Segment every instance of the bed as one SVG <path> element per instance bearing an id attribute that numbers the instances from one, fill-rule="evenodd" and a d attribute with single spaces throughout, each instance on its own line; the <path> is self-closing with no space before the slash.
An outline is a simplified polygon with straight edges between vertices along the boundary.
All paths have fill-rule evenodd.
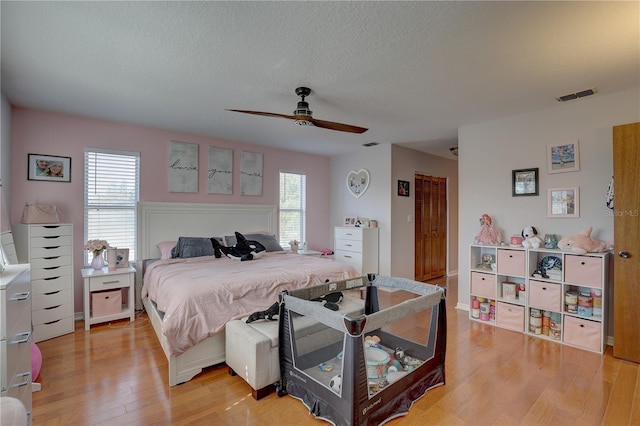
<path id="1" fill-rule="evenodd" d="M 326 259 L 297 255 L 287 252 L 267 253 L 258 259 L 247 262 L 211 256 L 182 260 L 162 260 L 151 263 L 146 260 L 161 258 L 161 253 L 157 245 L 162 242 L 176 240 L 182 236 L 212 237 L 233 235 L 235 231 L 247 234 L 258 230 L 277 235 L 277 207 L 268 205 L 248 205 L 140 202 L 138 206 L 138 240 L 136 258 L 146 261 L 137 263 L 137 275 L 136 292 L 147 313 L 168 361 L 168 383 L 172 386 L 188 381 L 207 367 L 225 362 L 225 346 L 224 325 L 227 321 L 244 317 L 257 310 L 267 309 L 264 303 L 277 301 L 278 293 L 285 288 L 292 289 L 316 285 L 325 281 L 358 276 L 357 271 L 348 265 Z M 211 320 L 206 331 L 190 322 L 187 341 L 174 338 L 185 335 L 176 328 L 185 322 L 171 302 L 173 288 L 191 286 L 193 276 L 205 277 L 210 286 L 224 288 L 223 295 L 211 296 L 223 303 L 216 308 L 198 308 L 202 311 L 218 311 L 222 316 Z M 241 290 L 235 283 L 240 276 L 253 276 L 255 290 L 247 291 L 247 283 Z M 197 291 L 193 286 L 194 294 L 210 294 L 212 287 Z M 198 328 L 197 333 L 191 333 L 193 327 Z M 213 300 L 204 298 L 209 305 Z M 194 300 L 183 303 L 193 304 Z"/>

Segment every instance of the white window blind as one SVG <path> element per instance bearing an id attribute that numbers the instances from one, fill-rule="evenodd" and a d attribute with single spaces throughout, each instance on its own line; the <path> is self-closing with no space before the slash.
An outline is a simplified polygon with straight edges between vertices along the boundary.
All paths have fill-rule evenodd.
<path id="1" fill-rule="evenodd" d="M 280 245 L 284 247 L 288 246 L 290 241 L 295 239 L 302 243 L 306 240 L 306 174 L 280 172 L 280 182 L 279 223 L 279 235 Z"/>
<path id="2" fill-rule="evenodd" d="M 91 148 L 85 150 L 85 200 L 84 205 L 85 241 L 96 239 L 106 240 L 111 247 L 129 248 L 129 261 L 136 259 L 136 205 L 139 198 L 139 164 L 140 154 L 135 152 L 129 152 L 102 150 Z M 88 253 L 85 249 L 85 265 L 90 262 Z"/>

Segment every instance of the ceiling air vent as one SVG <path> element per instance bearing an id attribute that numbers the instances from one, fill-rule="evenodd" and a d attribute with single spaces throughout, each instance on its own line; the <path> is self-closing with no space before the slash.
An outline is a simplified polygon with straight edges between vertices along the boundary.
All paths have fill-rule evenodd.
<path id="1" fill-rule="evenodd" d="M 588 96 L 595 94 L 595 88 L 592 88 L 581 91 L 561 96 L 556 98 L 558 102 L 564 102 Z"/>
<path id="2" fill-rule="evenodd" d="M 375 146 L 379 144 L 378 142 L 369 142 L 371 143 L 367 143 L 363 144 L 363 146 L 368 147 L 370 147 Z"/>

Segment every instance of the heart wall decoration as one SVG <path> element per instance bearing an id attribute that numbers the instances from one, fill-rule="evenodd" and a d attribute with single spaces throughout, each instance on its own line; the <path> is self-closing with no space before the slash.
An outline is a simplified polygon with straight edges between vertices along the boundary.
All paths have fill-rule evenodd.
<path id="1" fill-rule="evenodd" d="M 347 174 L 346 183 L 348 191 L 355 197 L 358 198 L 362 196 L 366 191 L 369 185 L 370 179 L 369 172 L 365 169 L 361 169 L 357 171 L 352 170 Z"/>

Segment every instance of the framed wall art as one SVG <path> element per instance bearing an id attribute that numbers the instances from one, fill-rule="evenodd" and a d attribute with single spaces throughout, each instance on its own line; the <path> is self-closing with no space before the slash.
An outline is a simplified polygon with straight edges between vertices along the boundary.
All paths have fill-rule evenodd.
<path id="1" fill-rule="evenodd" d="M 566 188 L 548 188 L 548 217 L 553 218 L 575 218 L 579 217 L 579 187 L 568 187 Z"/>
<path id="2" fill-rule="evenodd" d="M 532 168 L 530 169 L 521 169 L 512 171 L 512 196 L 539 196 L 539 168 Z"/>
<path id="3" fill-rule="evenodd" d="M 243 151 L 241 153 L 240 184 L 240 191 L 241 195 L 254 196 L 261 196 L 263 187 L 263 154 Z"/>
<path id="4" fill-rule="evenodd" d="M 28 180 L 32 180 L 58 182 L 70 182 L 71 172 L 71 157 L 66 157 L 36 154 L 28 154 Z"/>
<path id="5" fill-rule="evenodd" d="M 547 146 L 548 173 L 557 173 L 578 171 L 580 170 L 579 163 L 579 145 L 578 141 L 574 141 L 561 144 Z"/>
<path id="6" fill-rule="evenodd" d="M 116 268 L 128 268 L 129 266 L 129 249 L 127 248 L 117 248 L 116 251 Z"/>
<path id="7" fill-rule="evenodd" d="M 169 188 L 170 192 L 183 193 L 198 193 L 198 144 L 170 141 L 170 148 L 169 171 Z"/>
<path id="8" fill-rule="evenodd" d="M 410 195 L 410 181 L 398 180 L 398 184 L 397 193 L 398 196 L 404 196 L 409 197 Z"/>
<path id="9" fill-rule="evenodd" d="M 221 148 L 210 146 L 209 151 L 207 176 L 208 178 L 208 194 L 227 194 L 229 195 L 233 193 L 233 150 L 231 149 Z"/>

